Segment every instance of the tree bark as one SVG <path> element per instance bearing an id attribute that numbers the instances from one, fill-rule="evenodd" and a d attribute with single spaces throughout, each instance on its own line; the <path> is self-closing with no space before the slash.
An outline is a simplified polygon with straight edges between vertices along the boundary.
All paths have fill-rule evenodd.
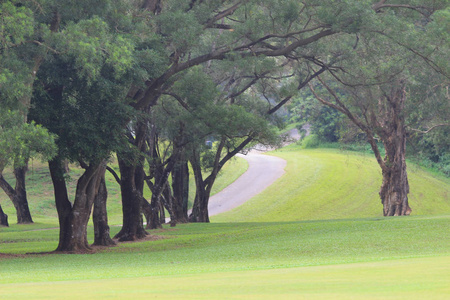
<path id="1" fill-rule="evenodd" d="M 4 213 L 4 210 L 3 212 L 2 208 L 0 204 L 0 226 L 4 226 L 9 227 L 8 219 L 8 215 Z"/>
<path id="2" fill-rule="evenodd" d="M 110 228 L 108 224 L 107 207 L 106 208 L 108 194 L 107 190 L 104 176 L 102 176 L 99 187 L 98 192 L 94 200 L 93 220 L 94 228 L 94 241 L 93 245 L 98 246 L 111 246 L 117 244 L 110 238 Z"/>
<path id="3" fill-rule="evenodd" d="M 24 167 L 16 168 L 14 170 L 14 174 L 16 179 L 15 188 L 12 188 L 10 184 L 6 181 L 0 172 L 0 186 L 5 192 L 8 196 L 12 202 L 16 210 L 18 224 L 29 224 L 33 222 L 29 208 L 28 203 L 27 197 L 25 180 L 26 180 L 25 176 L 27 168 L 25 165 Z"/>
<path id="4" fill-rule="evenodd" d="M 188 208 L 189 186 L 189 175 L 188 162 L 183 158 L 176 164 L 172 173 L 172 188 L 173 192 L 172 203 L 172 207 L 174 222 L 179 223 L 188 223 Z"/>
<path id="5" fill-rule="evenodd" d="M 161 168 L 155 178 L 155 182 L 152 187 L 152 195 L 150 205 L 150 220 L 147 224 L 147 229 L 153 229 L 162 228 L 162 223 L 165 223 L 164 210 L 164 206 L 161 199 L 164 192 L 167 190 L 168 186 L 167 187 L 168 178 L 172 170 L 178 155 L 175 151 L 169 159 L 166 168 Z M 168 202 L 166 206 L 172 218 L 173 216 L 172 210 L 172 206 L 170 202 Z M 167 197 L 167 201 L 171 201 L 170 195 L 166 195 Z M 171 221 L 172 225 L 174 223 Z"/>
<path id="6" fill-rule="evenodd" d="M 189 221 L 194 223 L 197 222 L 201 222 L 208 223 L 210 222 L 209 217 L 208 204 L 209 200 L 209 196 L 204 189 L 197 189 L 192 211 L 189 217 Z"/>
<path id="7" fill-rule="evenodd" d="M 16 178 L 15 192 L 15 196 L 13 201 L 17 212 L 17 224 L 28 224 L 33 222 L 29 208 L 28 204 L 25 179 L 27 168 L 26 166 L 24 167 L 14 169 L 14 173 Z"/>
<path id="8" fill-rule="evenodd" d="M 55 199 L 59 220 L 60 229 L 59 242 L 56 252 L 70 252 L 81 253 L 92 251 L 88 244 L 87 235 L 87 226 L 94 200 L 99 188 L 101 179 L 104 174 L 105 165 L 103 162 L 91 165 L 89 165 L 83 174 L 78 180 L 76 189 L 75 198 L 73 204 L 69 201 L 64 174 L 63 162 L 58 157 L 49 162 L 50 172 L 54 187 Z"/>
<path id="9" fill-rule="evenodd" d="M 119 233 L 114 237 L 122 241 L 132 241 L 144 238 L 148 234 L 144 229 L 141 209 L 143 200 L 142 194 L 137 190 L 136 183 L 136 167 L 129 163 L 127 159 L 122 155 L 118 153 L 118 160 L 121 176 L 121 192 L 122 200 L 123 222 L 122 228 Z"/>
<path id="10" fill-rule="evenodd" d="M 412 210 L 409 206 L 408 199 L 409 187 L 406 168 L 405 155 L 404 151 L 394 154 L 392 165 L 384 170 L 382 171 L 383 179 L 382 185 L 379 193 L 383 207 L 383 216 L 393 216 L 410 215 Z"/>
<path id="11" fill-rule="evenodd" d="M 406 168 L 406 128 L 403 114 L 406 97 L 406 91 L 403 83 L 399 81 L 399 85 L 392 89 L 390 95 L 384 95 L 387 99 L 385 107 L 384 119 L 380 122 L 381 127 L 377 128 L 378 134 L 381 138 L 386 152 L 383 165 L 381 163 L 383 179 L 382 185 L 379 193 L 383 207 L 383 212 L 384 216 L 393 216 L 410 215 L 411 211 L 408 201 L 409 186 Z"/>
<path id="12" fill-rule="evenodd" d="M 195 150 L 191 159 L 191 163 L 193 170 L 195 179 L 196 187 L 196 193 L 193 206 L 192 211 L 189 217 L 189 222 L 203 222 L 210 223 L 209 216 L 208 205 L 211 188 L 212 185 L 206 184 L 203 179 L 200 161 L 200 154 Z M 208 178 L 210 178 L 211 174 Z"/>

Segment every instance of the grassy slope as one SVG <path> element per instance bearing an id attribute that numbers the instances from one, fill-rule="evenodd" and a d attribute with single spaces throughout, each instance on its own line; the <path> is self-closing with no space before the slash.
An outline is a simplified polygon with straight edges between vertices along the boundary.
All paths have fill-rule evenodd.
<path id="1" fill-rule="evenodd" d="M 188 224 L 153 232 L 166 238 L 155 241 L 125 244 L 93 255 L 35 255 L 13 258 L 0 256 L 0 290 L 2 299 L 25 298 L 141 298 L 156 297 L 164 299 L 259 299 L 281 297 L 292 299 L 351 299 L 446 299 L 449 293 L 450 238 L 448 232 L 450 221 L 448 190 L 450 185 L 446 179 L 432 177 L 410 167 L 411 183 L 411 204 L 416 216 L 393 218 L 379 217 L 381 208 L 376 194 L 380 183 L 379 172 L 370 157 L 332 151 L 299 151 L 292 149 L 275 153 L 288 160 L 287 174 L 276 183 L 276 188 L 269 188 L 248 205 L 270 206 L 251 215 L 256 222 L 225 223 L 226 218 L 241 220 L 250 217 L 247 207 L 213 219 L 224 223 L 200 224 Z M 0 229 L 0 253 L 19 253 L 49 251 L 55 248 L 58 230 L 32 231 L 47 224 L 13 226 L 7 229 Z M 356 208 L 348 198 L 358 200 Z M 320 218 L 329 220 L 293 221 Z M 370 189 L 375 194 L 363 197 Z M 120 227 L 112 227 L 113 235 Z M 265 222 L 275 218 L 280 222 Z M 276 205 L 269 199 L 277 199 Z M 342 188 L 333 190 L 334 185 Z"/>
<path id="2" fill-rule="evenodd" d="M 272 154 L 288 160 L 286 171 L 288 175 L 280 178 L 276 184 L 240 207 L 228 212 L 212 218 L 212 221 L 226 222 L 243 220 L 249 221 L 318 220 L 329 219 L 356 218 L 382 216 L 382 207 L 379 199 L 378 192 L 381 185 L 381 172 L 374 158 L 369 155 L 330 149 L 304 150 L 299 150 L 297 146 L 292 146 Z M 448 178 L 434 176 L 410 163 L 408 170 L 408 174 L 411 192 L 409 198 L 414 215 L 450 214 L 450 182 Z"/>

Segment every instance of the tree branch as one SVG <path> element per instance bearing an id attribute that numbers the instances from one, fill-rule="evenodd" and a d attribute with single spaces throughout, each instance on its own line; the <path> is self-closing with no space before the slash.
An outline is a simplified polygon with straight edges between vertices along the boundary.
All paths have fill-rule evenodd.
<path id="1" fill-rule="evenodd" d="M 121 185 L 121 180 L 117 173 L 110 167 L 108 166 L 106 166 L 106 170 L 108 170 L 113 176 L 118 184 Z"/>
<path id="2" fill-rule="evenodd" d="M 371 146 L 376 158 L 378 163 L 383 170 L 385 170 L 386 166 L 385 162 L 382 158 L 375 140 L 374 135 L 372 131 L 369 127 L 365 125 L 357 118 L 353 115 L 339 98 L 335 92 L 327 85 L 323 81 L 319 76 L 318 78 L 321 83 L 333 97 L 336 101 L 337 105 L 320 97 L 315 91 L 312 84 L 308 83 L 309 88 L 317 100 L 323 104 L 333 108 L 341 112 L 347 116 L 350 120 L 362 130 L 367 134 L 368 141 Z"/>
<path id="3" fill-rule="evenodd" d="M 7 195 L 12 199 L 14 197 L 15 193 L 15 191 L 9 183 L 4 179 L 3 174 L 0 173 L 0 186 Z"/>
<path id="4" fill-rule="evenodd" d="M 420 133 L 425 134 L 426 134 L 435 129 L 441 127 L 446 126 L 450 126 L 450 123 L 445 123 L 443 124 L 439 124 L 435 125 L 424 131 L 422 130 L 416 129 L 409 127 L 408 128 L 409 130 Z"/>
<path id="5" fill-rule="evenodd" d="M 221 12 L 220 12 L 206 22 L 207 27 L 211 26 L 213 24 L 219 20 L 220 20 L 230 15 L 231 15 L 239 8 L 242 3 L 242 1 L 237 1 L 235 4 L 225 10 Z"/>
<path id="6" fill-rule="evenodd" d="M 308 85 L 311 80 L 318 76 L 326 70 L 326 68 L 324 67 L 312 75 L 308 77 L 305 81 L 301 82 L 297 88 L 298 91 L 307 85 Z M 268 111 L 267 114 L 269 114 L 269 115 L 274 113 L 290 100 L 292 97 L 293 96 L 288 96 L 281 101 L 275 106 Z"/>

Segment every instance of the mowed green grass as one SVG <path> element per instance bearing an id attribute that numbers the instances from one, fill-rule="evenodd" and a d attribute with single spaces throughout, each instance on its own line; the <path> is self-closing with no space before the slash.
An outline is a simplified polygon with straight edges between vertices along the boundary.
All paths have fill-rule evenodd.
<path id="1" fill-rule="evenodd" d="M 287 160 L 286 175 L 279 179 L 276 183 L 254 198 L 243 205 L 229 212 L 212 217 L 212 221 L 218 222 L 243 221 L 267 221 L 316 220 L 371 217 L 382 216 L 382 205 L 378 194 L 382 181 L 381 170 L 372 155 L 352 152 L 345 152 L 335 149 L 325 149 L 301 150 L 296 144 L 271 154 Z M 408 175 L 410 187 L 409 202 L 414 215 L 450 214 L 450 180 L 442 176 L 433 175 L 413 164 L 408 164 Z"/>
<path id="2" fill-rule="evenodd" d="M 285 176 L 279 179 L 275 185 L 253 199 L 248 205 L 260 204 L 261 208 L 250 214 L 245 206 L 229 213 L 212 218 L 212 224 L 186 224 L 151 232 L 155 240 L 135 243 L 125 243 L 113 248 L 103 249 L 93 255 L 40 254 L 13 256 L 0 256 L 0 299 L 104 299 L 141 299 L 146 298 L 169 299 L 272 299 L 279 297 L 290 299 L 447 299 L 450 292 L 450 220 L 448 192 L 449 184 L 447 179 L 433 176 L 414 167 L 410 171 L 412 217 L 381 218 L 381 205 L 376 197 L 364 195 L 373 188 L 375 196 L 382 180 L 371 156 L 328 150 L 300 150 L 292 147 L 274 153 L 288 160 Z M 58 235 L 57 229 L 40 230 L 53 224 L 50 217 L 34 225 L 13 225 L 9 228 L 0 228 L 0 253 L 19 253 L 52 251 L 56 246 Z M 416 189 L 422 185 L 424 189 L 415 196 Z M 112 226 L 112 235 L 121 228 Z M 340 190 L 332 188 L 342 182 Z M 94 235 L 89 228 L 89 240 Z M 294 202 L 285 197 L 296 197 Z M 338 196 L 345 203 L 340 205 Z"/>
<path id="3" fill-rule="evenodd" d="M 279 295 L 294 299 L 304 297 L 347 299 L 351 298 L 394 299 L 444 299 L 448 296 L 450 275 L 449 266 L 450 260 L 448 230 L 450 223 L 450 216 L 358 219 L 319 221 L 191 224 L 181 225 L 173 229 L 166 228 L 152 233 L 165 239 L 125 244 L 90 255 L 79 255 L 49 254 L 0 259 L 0 287 L 3 299 L 26 298 L 86 298 L 90 299 L 106 297 L 127 298 L 142 298 L 154 296 L 165 299 L 173 297 L 180 299 L 233 298 L 271 299 Z M 28 251 L 43 250 L 40 245 L 46 245 L 49 251 L 56 240 L 57 230 L 40 232 L 41 240 L 31 242 L 29 232 L 13 232 L 8 238 L 28 245 Z M 13 252 L 18 252 L 13 241 L 5 245 Z"/>

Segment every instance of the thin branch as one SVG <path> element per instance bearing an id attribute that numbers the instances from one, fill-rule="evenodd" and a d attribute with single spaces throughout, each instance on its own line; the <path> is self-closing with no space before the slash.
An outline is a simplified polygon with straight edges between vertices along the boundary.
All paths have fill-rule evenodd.
<path id="1" fill-rule="evenodd" d="M 304 33 L 314 31 L 325 27 L 321 25 L 316 27 L 308 29 L 295 32 L 288 33 L 284 35 L 274 34 L 269 34 L 259 39 L 248 44 L 234 49 L 235 51 L 243 49 L 248 48 L 255 45 L 272 38 L 281 38 L 283 39 L 295 36 Z"/>
<path id="2" fill-rule="evenodd" d="M 213 17 L 207 21 L 207 26 L 209 26 L 222 19 L 228 16 L 233 14 L 240 6 L 242 3 L 242 1 L 238 1 L 232 6 L 225 10 L 221 12 L 220 12 Z"/>
<path id="3" fill-rule="evenodd" d="M 307 85 L 308 85 L 311 80 L 318 76 L 326 70 L 326 68 L 321 68 L 321 69 L 310 76 L 302 82 L 301 82 L 297 88 L 298 91 Z M 269 115 L 274 113 L 279 109 L 292 98 L 292 96 L 288 96 L 281 101 L 275 106 L 268 111 L 267 114 L 269 114 Z"/>
<path id="4" fill-rule="evenodd" d="M 409 130 L 420 133 L 425 134 L 426 134 L 435 129 L 439 127 L 448 126 L 450 126 L 450 123 L 446 123 L 442 124 L 438 124 L 433 126 L 426 130 L 425 131 L 409 127 L 408 128 Z"/>
<path id="5" fill-rule="evenodd" d="M 108 170 L 113 176 L 118 184 L 121 185 L 121 180 L 118 175 L 111 167 L 107 166 L 106 165 L 106 170 Z"/>
<path id="6" fill-rule="evenodd" d="M 212 23 L 213 24 L 209 24 L 208 23 L 207 28 L 211 28 L 227 30 L 231 30 L 234 28 L 230 25 L 226 24 L 222 24 Z"/>
<path id="7" fill-rule="evenodd" d="M 369 127 L 365 125 L 358 119 L 353 115 L 339 98 L 335 92 L 318 77 L 318 78 L 321 83 L 333 97 L 336 101 L 337 105 L 320 97 L 315 91 L 312 84 L 308 83 L 309 88 L 317 100 L 323 104 L 333 108 L 341 112 L 347 116 L 350 120 L 362 130 L 367 134 L 368 141 L 371 146 L 376 158 L 378 163 L 383 170 L 386 168 L 386 165 L 382 158 L 372 131 Z"/>
<path id="8" fill-rule="evenodd" d="M 170 92 L 164 92 L 163 95 L 168 95 L 172 97 L 178 101 L 180 105 L 188 111 L 190 112 L 192 111 L 188 104 L 179 96 L 177 94 Z"/>

